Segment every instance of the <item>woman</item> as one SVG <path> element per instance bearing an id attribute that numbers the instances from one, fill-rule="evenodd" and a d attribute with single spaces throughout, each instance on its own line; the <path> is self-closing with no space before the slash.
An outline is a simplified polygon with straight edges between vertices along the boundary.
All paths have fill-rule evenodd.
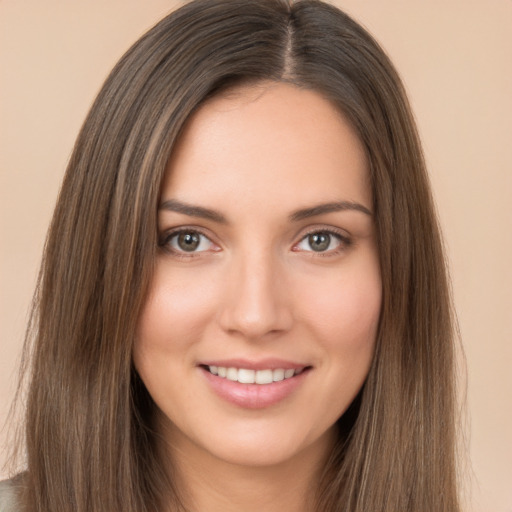
<path id="1" fill-rule="evenodd" d="M 319 1 L 193 1 L 161 21 L 128 51 L 109 76 L 80 132 L 63 184 L 48 237 L 32 322 L 31 369 L 26 419 L 27 470 L 6 486 L 16 510 L 155 510 L 198 510 L 459 511 L 455 484 L 453 355 L 451 309 L 441 244 L 420 145 L 402 85 L 392 65 L 374 40 L 345 14 Z"/>

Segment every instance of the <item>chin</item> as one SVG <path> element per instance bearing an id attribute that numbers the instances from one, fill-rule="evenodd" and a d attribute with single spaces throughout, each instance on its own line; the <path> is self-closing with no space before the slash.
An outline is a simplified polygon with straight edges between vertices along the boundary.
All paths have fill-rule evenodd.
<path id="1" fill-rule="evenodd" d="M 290 462 L 294 463 L 302 458 L 317 458 L 323 454 L 328 454 L 336 441 L 336 427 L 332 426 L 325 432 L 314 432 L 306 429 L 302 432 L 285 425 L 281 428 L 260 421 L 250 427 L 240 425 L 241 428 L 226 428 L 219 432 L 210 432 L 209 436 L 199 433 L 187 441 L 204 454 L 208 452 L 210 460 L 237 466 L 250 468 L 277 466 L 285 465 Z"/>

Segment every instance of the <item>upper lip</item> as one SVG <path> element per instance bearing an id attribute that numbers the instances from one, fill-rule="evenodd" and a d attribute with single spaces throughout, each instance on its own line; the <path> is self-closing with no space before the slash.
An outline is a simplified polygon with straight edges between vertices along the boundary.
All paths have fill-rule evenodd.
<path id="1" fill-rule="evenodd" d="M 230 368 L 231 367 L 240 369 L 240 368 L 253 370 L 278 369 L 302 369 L 311 365 L 309 365 L 298 362 L 276 358 L 268 358 L 257 360 L 251 360 L 240 358 L 234 359 L 210 360 L 200 362 L 198 366 L 213 366 Z"/>

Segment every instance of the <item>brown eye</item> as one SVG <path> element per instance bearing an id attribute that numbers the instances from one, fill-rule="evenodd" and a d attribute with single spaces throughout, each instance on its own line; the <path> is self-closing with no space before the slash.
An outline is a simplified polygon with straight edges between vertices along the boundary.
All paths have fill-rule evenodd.
<path id="1" fill-rule="evenodd" d="M 334 254 L 351 245 L 351 241 L 350 238 L 334 231 L 314 231 L 304 236 L 297 245 L 293 246 L 295 251 L 302 251 L 306 252 Z"/>
<path id="2" fill-rule="evenodd" d="M 180 233 L 177 238 L 177 244 L 180 249 L 187 252 L 191 252 L 196 250 L 200 243 L 200 234 L 192 232 L 190 233 Z"/>
<path id="3" fill-rule="evenodd" d="M 178 253 L 195 253 L 213 250 L 214 246 L 213 242 L 207 237 L 201 233 L 193 230 L 184 230 L 170 234 L 163 243 L 162 245 L 168 247 L 171 252 Z"/>
<path id="4" fill-rule="evenodd" d="M 331 235 L 327 233 L 316 233 L 308 235 L 308 243 L 311 249 L 316 252 L 322 252 L 328 249 L 331 243 Z"/>

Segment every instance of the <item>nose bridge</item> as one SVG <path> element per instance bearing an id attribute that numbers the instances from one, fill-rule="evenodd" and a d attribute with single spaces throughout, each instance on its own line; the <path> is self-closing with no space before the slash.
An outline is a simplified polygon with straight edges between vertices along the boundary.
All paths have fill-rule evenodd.
<path id="1" fill-rule="evenodd" d="M 255 339 L 260 338 L 269 333 L 288 330 L 291 323 L 291 313 L 285 291 L 285 287 L 281 286 L 284 277 L 279 260 L 270 249 L 249 247 L 245 250 L 241 251 L 234 257 L 227 277 L 229 281 L 221 315 L 221 323 L 224 329 L 231 332 L 237 332 L 248 338 Z"/>

